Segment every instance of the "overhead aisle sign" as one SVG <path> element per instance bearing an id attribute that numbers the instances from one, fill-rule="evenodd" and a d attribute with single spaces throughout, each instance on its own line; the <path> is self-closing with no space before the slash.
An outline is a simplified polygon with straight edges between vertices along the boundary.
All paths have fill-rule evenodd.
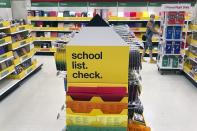
<path id="1" fill-rule="evenodd" d="M 11 8 L 11 4 L 10 0 L 0 0 L 0 8 Z"/>

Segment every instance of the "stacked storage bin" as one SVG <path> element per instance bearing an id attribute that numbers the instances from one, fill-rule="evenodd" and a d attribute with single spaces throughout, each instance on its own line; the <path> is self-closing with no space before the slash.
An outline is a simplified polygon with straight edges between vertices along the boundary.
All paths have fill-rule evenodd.
<path id="1" fill-rule="evenodd" d="M 67 99 L 66 103 L 67 107 L 66 111 L 67 111 L 66 121 L 67 125 L 67 130 L 70 131 L 77 131 L 75 130 L 82 131 L 126 131 L 127 129 L 128 113 L 128 106 L 127 87 L 125 86 L 116 86 L 108 84 L 104 86 L 91 86 L 93 85 L 88 83 L 81 86 L 72 86 L 68 85 Z M 79 85 L 79 82 L 78 84 L 75 85 Z"/>

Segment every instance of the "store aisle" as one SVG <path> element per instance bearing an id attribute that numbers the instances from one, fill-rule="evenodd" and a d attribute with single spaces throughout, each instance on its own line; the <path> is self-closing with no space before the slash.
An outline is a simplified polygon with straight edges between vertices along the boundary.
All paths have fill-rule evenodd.
<path id="1" fill-rule="evenodd" d="M 145 118 L 147 122 L 147 124 L 151 126 L 152 130 L 153 131 L 188 131 L 197 130 L 196 122 L 197 120 L 197 88 L 194 87 L 184 76 L 180 75 L 160 75 L 157 69 L 156 65 L 145 63 L 143 66 L 142 76 L 143 82 L 142 101 L 144 105 L 145 111 Z"/>
<path id="2" fill-rule="evenodd" d="M 52 56 L 39 56 L 38 58 L 44 63 L 43 67 L 38 73 L 34 75 L 29 79 L 19 88 L 15 91 L 9 96 L 0 103 L 0 131 L 56 131 L 60 131 L 64 126 L 64 120 L 56 120 L 57 114 L 63 104 L 65 100 L 64 90 L 63 85 L 63 80 L 56 77 L 56 73 L 55 62 Z"/>

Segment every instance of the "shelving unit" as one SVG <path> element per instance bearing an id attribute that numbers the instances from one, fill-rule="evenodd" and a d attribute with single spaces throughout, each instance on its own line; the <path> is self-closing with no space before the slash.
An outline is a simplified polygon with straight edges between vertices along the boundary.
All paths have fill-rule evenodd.
<path id="1" fill-rule="evenodd" d="M 197 75 L 196 71 L 197 63 L 197 26 L 195 21 L 192 22 L 194 23 L 190 25 L 190 29 L 192 33 L 188 44 L 189 44 L 189 46 L 187 50 L 186 51 L 186 56 L 184 64 L 183 70 L 187 76 L 188 76 L 190 80 L 192 80 L 195 85 L 197 85 Z"/>
<path id="2" fill-rule="evenodd" d="M 38 64 L 36 60 L 32 57 L 35 55 L 35 51 L 34 47 L 32 43 L 34 39 L 32 39 L 34 38 L 29 36 L 29 30 L 31 29 L 31 25 L 22 25 L 14 24 L 16 25 L 11 25 L 9 21 L 7 21 L 0 25 L 4 25 L 2 26 L 1 27 L 0 32 L 3 32 L 4 36 L 0 39 L 0 53 L 1 51 L 0 58 L 0 100 L 1 100 L 22 83 L 23 80 L 38 70 L 41 69 L 42 64 Z"/>
<path id="3" fill-rule="evenodd" d="M 187 27 L 185 24 L 185 17 L 186 11 L 192 7 L 189 6 L 191 5 L 185 4 L 166 4 L 162 5 L 162 20 L 163 20 L 162 24 L 163 34 L 163 38 L 162 36 L 163 41 L 160 42 L 159 48 L 158 61 L 157 63 L 158 69 L 162 75 L 165 71 L 175 70 L 180 71 L 183 69 L 184 53 L 186 42 L 187 32 L 184 32 L 184 29 L 185 25 Z M 188 8 L 185 10 L 183 7 L 182 9 L 183 6 Z M 185 31 L 187 31 L 187 28 L 186 29 L 185 27 Z"/>

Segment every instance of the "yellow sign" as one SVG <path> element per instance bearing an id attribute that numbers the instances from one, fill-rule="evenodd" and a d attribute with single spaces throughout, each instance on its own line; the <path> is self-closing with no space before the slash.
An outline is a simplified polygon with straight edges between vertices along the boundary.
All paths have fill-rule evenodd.
<path id="1" fill-rule="evenodd" d="M 66 54 L 67 64 L 67 73 L 68 83 L 112 83 L 117 84 L 124 83 L 128 84 L 128 76 L 129 54 L 129 46 L 67 46 Z"/>

